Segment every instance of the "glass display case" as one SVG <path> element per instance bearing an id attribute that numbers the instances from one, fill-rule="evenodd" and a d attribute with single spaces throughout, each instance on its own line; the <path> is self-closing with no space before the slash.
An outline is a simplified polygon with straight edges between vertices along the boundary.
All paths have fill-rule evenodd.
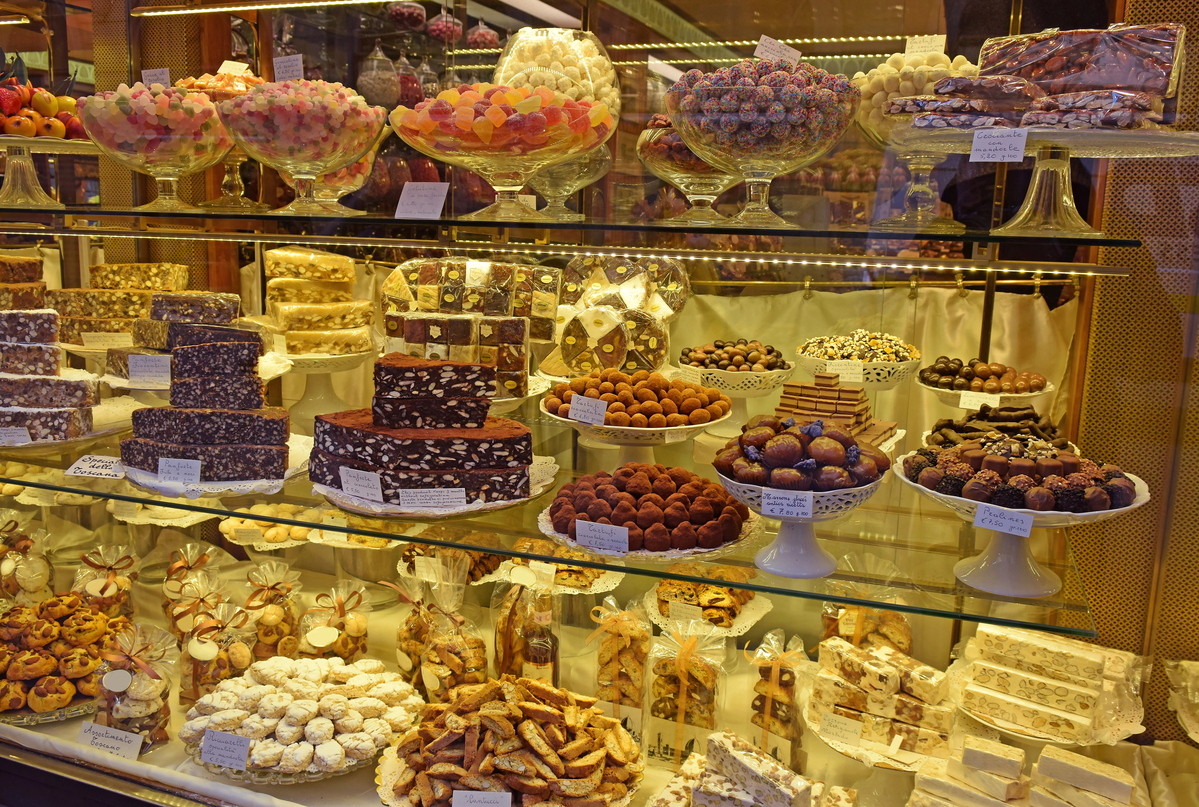
<path id="1" fill-rule="evenodd" d="M 1 14 L 0 389 L 0 764 L 19 804 L 107 789 L 116 803 L 491 805 L 1053 805 L 1194 804 L 1181 779 L 1199 763 L 1194 591 L 1193 391 L 1199 78 L 1186 68 L 1186 29 L 1199 30 L 1194 3 L 851 2 L 838 6 L 610 1 L 139 5 L 105 1 Z"/>

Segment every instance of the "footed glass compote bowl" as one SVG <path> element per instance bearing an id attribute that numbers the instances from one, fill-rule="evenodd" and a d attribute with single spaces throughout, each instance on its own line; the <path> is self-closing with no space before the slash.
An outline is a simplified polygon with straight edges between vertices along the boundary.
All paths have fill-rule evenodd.
<path id="1" fill-rule="evenodd" d="M 576 192 L 592 184 L 608 173 L 612 166 L 611 153 L 605 144 L 596 149 L 582 155 L 544 169 L 532 178 L 529 185 L 547 200 L 547 207 L 540 213 L 562 221 L 582 221 L 585 216 L 566 207 L 566 200 Z"/>
<path id="2" fill-rule="evenodd" d="M 366 211 L 349 208 L 339 204 L 341 198 L 360 189 L 366 182 L 372 172 L 379 147 L 393 131 L 389 126 L 384 126 L 376 140 L 360 158 L 351 164 L 336 171 L 318 176 L 315 183 L 314 197 L 325 206 L 327 214 L 343 216 L 356 216 L 365 215 Z M 289 173 L 280 171 L 280 176 L 289 187 L 295 188 L 295 178 Z"/>
<path id="3" fill-rule="evenodd" d="M 639 135 L 636 147 L 637 157 L 652 174 L 681 191 L 691 205 L 689 210 L 669 220 L 673 224 L 707 224 L 726 223 L 729 219 L 713 209 L 713 204 L 721 194 L 743 181 L 741 175 L 722 172 L 705 162 L 689 149 L 665 115 L 654 115 L 648 127 Z"/>

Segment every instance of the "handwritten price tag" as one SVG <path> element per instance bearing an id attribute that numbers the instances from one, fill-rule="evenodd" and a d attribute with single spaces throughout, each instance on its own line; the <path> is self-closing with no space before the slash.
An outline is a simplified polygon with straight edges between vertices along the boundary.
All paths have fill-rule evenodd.
<path id="1" fill-rule="evenodd" d="M 795 49 L 768 36 L 762 34 L 754 53 L 755 57 L 763 59 L 777 59 L 781 58 L 788 59 L 797 65 L 802 59 L 802 54 L 799 50 Z"/>
<path id="2" fill-rule="evenodd" d="M 927 53 L 945 53 L 946 35 L 938 34 L 939 35 L 917 36 L 907 37 L 905 45 L 905 56 L 921 55 Z"/>
<path id="3" fill-rule="evenodd" d="M 26 427 L 0 427 L 0 445 L 5 446 L 13 446 L 29 444 L 32 440 L 29 432 Z"/>
<path id="4" fill-rule="evenodd" d="M 437 569 L 435 565 L 435 559 L 427 556 L 416 556 L 414 560 L 415 572 L 417 578 L 423 581 L 433 583 L 437 583 Z"/>
<path id="5" fill-rule="evenodd" d="M 762 515 L 770 517 L 799 518 L 812 518 L 813 496 L 812 491 L 763 490 L 761 506 Z"/>
<path id="6" fill-rule="evenodd" d="M 835 361 L 827 362 L 825 368 L 824 372 L 839 374 L 839 381 L 843 384 L 847 382 L 862 382 L 864 377 L 863 372 L 864 365 L 862 361 L 848 360 Z"/>
<path id="7" fill-rule="evenodd" d="M 440 488 L 438 489 L 419 489 L 403 490 L 399 492 L 401 506 L 415 508 L 443 508 L 462 507 L 467 504 L 465 488 Z"/>
<path id="8" fill-rule="evenodd" d="M 970 162 L 1023 162 L 1028 132 L 1024 127 L 1015 129 L 978 129 L 974 131 L 970 155 Z"/>
<path id="9" fill-rule="evenodd" d="M 113 500 L 111 513 L 116 517 L 122 519 L 129 519 L 137 516 L 138 510 L 137 503 L 119 500 Z"/>
<path id="10" fill-rule="evenodd" d="M 1018 513 L 1008 509 L 987 504 L 980 503 L 976 510 L 974 521 L 975 527 L 1003 532 L 1024 537 L 1029 537 L 1033 525 L 1033 518 L 1031 514 Z"/>
<path id="11" fill-rule="evenodd" d="M 135 355 L 128 356 L 130 386 L 139 389 L 169 389 L 171 382 L 171 357 L 167 355 Z"/>
<path id="12" fill-rule="evenodd" d="M 85 455 L 76 460 L 64 473 L 68 476 L 91 477 L 113 479 L 119 479 L 125 476 L 124 469 L 118 457 L 95 455 Z"/>
<path id="13" fill-rule="evenodd" d="M 576 521 L 576 539 L 579 545 L 589 548 L 606 555 L 625 555 L 628 550 L 628 531 L 626 527 L 598 523 L 587 521 Z"/>
<path id="14" fill-rule="evenodd" d="M 694 622 L 698 623 L 704 621 L 702 610 L 699 606 L 693 604 L 676 601 L 671 601 L 669 608 L 669 619 L 684 622 Z"/>
<path id="15" fill-rule="evenodd" d="M 863 726 L 861 722 L 839 715 L 831 713 L 825 713 L 821 718 L 819 732 L 823 737 L 852 746 L 857 747 L 860 743 Z"/>
<path id="16" fill-rule="evenodd" d="M 141 72 L 142 82 L 147 88 L 155 84 L 159 84 L 165 87 L 170 87 L 169 68 L 157 68 L 155 69 L 143 69 Z"/>
<path id="17" fill-rule="evenodd" d="M 110 348 L 133 347 L 132 333 L 96 333 L 86 332 L 81 334 L 84 347 L 105 349 Z"/>
<path id="18" fill-rule="evenodd" d="M 80 744 L 131 760 L 137 759 L 141 749 L 142 741 L 141 735 L 136 733 L 99 725 L 90 721 L 82 723 L 78 738 Z"/>
<path id="19" fill-rule="evenodd" d="M 228 60 L 223 61 L 218 70 L 218 74 L 225 74 L 235 76 L 239 76 L 245 73 L 250 68 L 249 64 Z"/>
<path id="20" fill-rule="evenodd" d="M 537 196 L 534 194 L 519 194 L 517 198 L 519 202 L 528 206 L 534 210 L 537 210 Z"/>
<path id="21" fill-rule="evenodd" d="M 206 730 L 203 737 L 201 752 L 201 761 L 240 771 L 245 771 L 252 740 L 235 734 L 213 730 Z"/>
<path id="22" fill-rule="evenodd" d="M 603 426 L 608 406 L 607 402 L 594 398 L 588 398 L 579 394 L 572 396 L 569 406 L 569 419 L 591 425 Z"/>
<path id="23" fill-rule="evenodd" d="M 196 483 L 200 482 L 201 466 L 201 461 L 175 458 L 160 458 L 158 465 L 158 475 L 161 482 Z"/>
<path id="24" fill-rule="evenodd" d="M 379 474 L 346 467 L 340 467 L 339 471 L 343 492 L 352 496 L 380 503 L 384 501 L 381 486 L 381 480 Z"/>
<path id="25" fill-rule="evenodd" d="M 239 543 L 248 544 L 263 542 L 264 538 L 262 529 L 258 527 L 240 527 L 233 530 L 233 536 Z"/>
<path id="26" fill-rule="evenodd" d="M 303 59 L 302 53 L 273 58 L 274 78 L 276 82 L 295 80 L 302 80 L 304 76 Z"/>
<path id="27" fill-rule="evenodd" d="M 512 793 L 475 791 L 455 790 L 452 795 L 452 807 L 511 807 L 512 799 Z"/>
<path id="28" fill-rule="evenodd" d="M 1000 406 L 1001 400 L 1001 395 L 971 391 L 962 391 L 959 400 L 959 406 L 964 409 L 977 410 L 984 404 L 994 407 Z"/>
<path id="29" fill-rule="evenodd" d="M 407 182 L 404 186 L 395 213 L 395 219 L 440 219 L 449 187 L 449 183 L 435 182 Z"/>

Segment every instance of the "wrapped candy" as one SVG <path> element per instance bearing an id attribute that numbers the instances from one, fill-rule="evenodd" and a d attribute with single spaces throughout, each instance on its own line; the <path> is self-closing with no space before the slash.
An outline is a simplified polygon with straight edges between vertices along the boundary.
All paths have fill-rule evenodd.
<path id="1" fill-rule="evenodd" d="M 635 598 L 626 609 L 621 609 L 613 596 L 607 596 L 602 603 L 591 610 L 591 619 L 598 625 L 587 638 L 587 645 L 598 640 L 596 695 L 602 702 L 611 704 L 611 715 L 617 719 L 621 719 L 621 707 L 642 708 L 645 670 L 652 630 L 640 598 Z M 634 735 L 639 736 L 639 728 Z"/>
<path id="2" fill-rule="evenodd" d="M 408 613 L 398 624 L 396 638 L 396 651 L 397 663 L 404 680 L 415 685 L 419 680 L 420 659 L 425 647 L 431 626 L 431 618 L 424 601 L 425 593 L 424 581 L 403 571 L 404 565 L 401 561 L 399 576 L 395 583 L 378 581 L 380 585 L 393 589 L 400 604 L 410 606 Z"/>
<path id="3" fill-rule="evenodd" d="M 130 545 L 107 545 L 79 554 L 82 564 L 75 576 L 71 589 L 80 595 L 86 605 L 110 618 L 120 616 L 131 616 L 135 613 L 131 594 L 132 582 L 137 579 L 139 559 Z"/>
<path id="4" fill-rule="evenodd" d="M 168 631 L 180 641 L 189 633 L 202 614 L 210 613 L 229 598 L 230 593 L 225 582 L 211 572 L 203 570 L 196 572 L 187 578 L 182 587 L 178 598 L 170 605 L 167 615 Z"/>
<path id="5" fill-rule="evenodd" d="M 484 683 L 487 678 L 487 661 L 485 644 L 476 626 L 460 613 L 470 566 L 470 558 L 458 553 L 441 553 L 435 564 L 436 581 L 431 588 L 431 603 L 429 610 L 432 621 L 425 649 L 421 659 L 421 675 L 429 702 L 439 703 L 445 700 L 448 690 L 463 684 Z"/>
<path id="6" fill-rule="evenodd" d="M 129 625 L 115 635 L 112 646 L 101 653 L 106 662 L 100 669 L 97 709 L 94 720 L 96 724 L 138 734 L 142 737 L 141 753 L 155 745 L 169 741 L 170 710 L 169 703 L 170 680 L 180 657 L 174 639 L 168 632 L 156 627 L 145 625 Z"/>
<path id="7" fill-rule="evenodd" d="M 299 621 L 297 603 L 300 589 L 299 572 L 291 569 L 288 564 L 277 561 L 270 561 L 258 565 L 247 574 L 247 581 L 250 592 L 245 601 L 245 609 L 256 616 L 256 634 L 252 648 L 254 660 L 263 660 L 279 655 L 294 659 L 298 654 L 299 647 L 298 626 Z"/>
<path id="8" fill-rule="evenodd" d="M 650 758 L 677 770 L 682 761 L 684 747 L 693 740 L 698 747 L 707 732 L 714 729 L 726 675 L 724 667 L 724 639 L 712 634 L 705 622 L 688 622 L 682 629 L 657 637 L 651 648 L 648 659 L 650 673 L 645 700 L 649 717 L 673 723 L 673 728 L 659 732 L 666 742 L 651 741 L 648 730 L 643 741 L 649 748 Z"/>
<path id="9" fill-rule="evenodd" d="M 316 607 L 307 610 L 300 619 L 298 652 L 301 657 L 316 658 L 340 657 L 348 663 L 356 660 L 365 653 L 367 641 L 367 614 L 371 609 L 368 592 L 360 582 L 339 579 L 329 592 L 322 592 L 316 596 Z"/>
<path id="10" fill-rule="evenodd" d="M 788 649 L 782 630 L 772 630 L 766 634 L 756 650 L 752 653 L 747 649 L 743 650 L 746 660 L 758 670 L 758 677 L 754 682 L 751 710 L 751 722 L 762 729 L 758 744 L 759 748 L 795 770 L 799 764 L 798 678 L 806 656 L 802 648 Z"/>
<path id="11" fill-rule="evenodd" d="M 249 644 L 254 634 L 253 616 L 247 611 L 231 602 L 224 602 L 210 612 L 201 614 L 183 646 L 180 658 L 180 702 L 192 702 L 215 690 L 220 681 L 239 675 L 253 663 Z"/>

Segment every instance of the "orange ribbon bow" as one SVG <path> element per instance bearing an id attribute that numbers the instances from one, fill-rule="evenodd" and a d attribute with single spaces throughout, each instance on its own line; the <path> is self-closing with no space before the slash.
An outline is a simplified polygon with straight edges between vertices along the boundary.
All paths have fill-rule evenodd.
<path id="1" fill-rule="evenodd" d="M 744 649 L 743 653 L 747 661 L 758 667 L 771 667 L 769 689 L 765 696 L 765 702 L 763 712 L 763 723 L 760 747 L 763 751 L 768 753 L 768 736 L 774 698 L 774 692 L 778 689 L 781 666 L 786 666 L 793 669 L 799 667 L 806 657 L 803 651 L 797 650 L 788 651 L 773 658 L 767 658 L 758 655 L 763 651 L 760 646 L 757 652 L 751 654 L 748 649 Z"/>
<path id="2" fill-rule="evenodd" d="M 104 584 L 101 588 L 101 596 L 108 596 L 107 592 L 110 585 L 114 583 L 118 572 L 130 569 L 135 564 L 132 555 L 124 555 L 110 564 L 106 563 L 97 550 L 90 553 L 84 552 L 79 555 L 82 563 L 98 571 L 106 571 L 106 578 Z"/>

